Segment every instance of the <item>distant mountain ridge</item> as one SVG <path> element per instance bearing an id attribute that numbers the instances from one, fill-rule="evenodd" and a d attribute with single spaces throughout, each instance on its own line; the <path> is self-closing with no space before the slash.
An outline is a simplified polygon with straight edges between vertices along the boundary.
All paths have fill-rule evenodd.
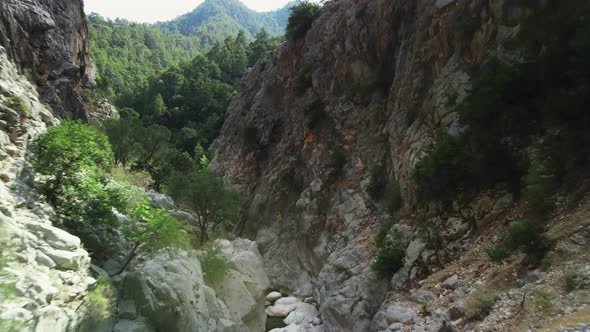
<path id="1" fill-rule="evenodd" d="M 171 33 L 180 33 L 187 36 L 194 36 L 198 38 L 203 48 L 211 45 L 218 41 L 222 40 L 231 35 L 235 35 L 238 31 L 243 30 L 250 36 L 255 35 L 260 29 L 265 28 L 271 35 L 283 35 L 289 14 L 289 9 L 296 1 L 291 2 L 284 7 L 278 10 L 270 12 L 258 12 L 251 9 L 238 0 L 206 0 L 193 11 L 166 22 L 160 22 L 155 24 L 164 32 Z"/>

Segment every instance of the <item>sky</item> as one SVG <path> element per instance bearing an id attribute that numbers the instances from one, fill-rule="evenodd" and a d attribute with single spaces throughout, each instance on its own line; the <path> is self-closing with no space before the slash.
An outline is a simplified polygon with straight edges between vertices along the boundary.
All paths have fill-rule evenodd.
<path id="1" fill-rule="evenodd" d="M 112 19 L 117 18 L 124 18 L 131 21 L 140 22 L 147 22 L 151 23 L 173 19 L 177 16 L 191 11 L 204 1 L 202 0 L 85 0 L 85 10 L 87 14 L 95 12 Z M 250 8 L 259 11 L 268 11 L 280 8 L 287 4 L 290 0 L 240 0 Z"/>

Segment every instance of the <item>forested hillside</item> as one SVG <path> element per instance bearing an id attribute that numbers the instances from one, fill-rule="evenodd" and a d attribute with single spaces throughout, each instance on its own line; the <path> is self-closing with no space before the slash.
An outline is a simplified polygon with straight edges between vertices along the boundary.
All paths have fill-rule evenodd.
<path id="1" fill-rule="evenodd" d="M 134 23 L 124 20 L 109 20 L 93 13 L 89 18 L 89 27 L 91 38 L 91 53 L 98 70 L 97 80 L 99 92 L 105 97 L 115 102 L 124 100 L 146 85 L 150 77 L 183 60 L 190 59 L 199 53 L 199 44 L 197 39 L 193 37 L 188 37 L 178 34 L 164 34 L 156 27 L 146 24 Z"/>
<path id="2" fill-rule="evenodd" d="M 193 36 L 199 40 L 202 48 L 207 48 L 231 35 L 234 35 L 241 30 L 245 31 L 248 37 L 254 36 L 261 28 L 265 28 L 272 35 L 282 35 L 289 15 L 290 4 L 277 11 L 261 13 L 250 9 L 243 4 L 238 0 L 207 0 L 193 11 L 168 22 L 163 22 L 158 24 L 162 31 L 176 33 Z"/>
<path id="3" fill-rule="evenodd" d="M 91 39 L 91 54 L 98 68 L 97 82 L 100 95 L 118 104 L 130 104 L 132 99 L 146 87 L 150 78 L 184 61 L 188 61 L 200 53 L 205 53 L 218 43 L 224 42 L 228 36 L 236 36 L 241 30 L 248 41 L 253 40 L 259 32 L 268 37 L 283 36 L 290 5 L 273 12 L 261 13 L 251 10 L 237 0 L 207 0 L 190 13 L 181 16 L 174 20 L 154 25 L 130 22 L 125 20 L 108 20 L 96 14 L 89 15 L 89 27 Z M 253 65 L 252 58 L 248 64 Z"/>

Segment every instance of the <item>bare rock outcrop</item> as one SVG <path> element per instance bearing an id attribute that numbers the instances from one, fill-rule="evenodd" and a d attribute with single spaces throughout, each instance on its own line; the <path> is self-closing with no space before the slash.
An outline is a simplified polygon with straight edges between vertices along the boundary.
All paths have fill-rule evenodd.
<path id="1" fill-rule="evenodd" d="M 466 96 L 470 86 L 469 66 L 483 61 L 491 55 L 517 60 L 524 51 L 507 42 L 518 33 L 519 25 L 530 13 L 533 3 L 521 1 L 340 0 L 326 2 L 305 38 L 288 42 L 253 68 L 243 79 L 229 108 L 210 170 L 220 174 L 244 196 L 242 229 L 245 235 L 256 240 L 266 261 L 266 268 L 273 287 L 298 296 L 314 296 L 320 303 L 320 313 L 328 331 L 367 331 L 371 329 L 371 321 L 381 305 L 386 285 L 369 266 L 375 253 L 373 238 L 378 226 L 391 217 L 382 212 L 368 193 L 370 165 L 382 165 L 387 178 L 399 181 L 406 209 L 415 205 L 414 189 L 410 176 L 415 165 L 424 155 L 439 130 L 454 135 L 462 131 L 455 108 Z M 471 228 L 465 220 L 443 216 L 434 223 L 448 230 L 448 245 L 440 249 L 435 242 L 419 236 L 410 228 L 406 264 L 392 284 L 401 286 L 462 251 L 461 245 L 449 244 L 463 238 Z M 468 31 L 456 26 L 458 18 L 465 9 L 475 19 Z"/>
<path id="2" fill-rule="evenodd" d="M 82 89 L 94 87 L 94 67 L 90 58 L 88 29 L 82 0 L 0 0 L 0 45 L 6 49 L 9 59 L 15 63 L 20 73 L 25 74 L 32 83 L 38 86 L 41 99 L 50 105 L 56 115 L 60 117 L 87 118 L 85 101 L 81 93 Z"/>

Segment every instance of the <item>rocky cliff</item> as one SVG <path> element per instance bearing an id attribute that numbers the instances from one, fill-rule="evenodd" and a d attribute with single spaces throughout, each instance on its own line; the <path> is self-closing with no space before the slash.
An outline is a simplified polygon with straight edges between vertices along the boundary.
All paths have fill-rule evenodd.
<path id="1" fill-rule="evenodd" d="M 94 69 L 89 53 L 89 44 L 88 29 L 82 0 L 1 0 L 0 5 L 0 45 L 6 49 L 8 56 L 16 65 L 20 73 L 26 75 L 32 83 L 38 86 L 41 99 L 51 106 L 57 116 L 62 117 L 87 118 L 87 106 L 82 95 L 83 89 L 94 87 Z"/>
<path id="2" fill-rule="evenodd" d="M 416 200 L 410 175 L 416 164 L 427 152 L 437 133 L 442 131 L 454 136 L 462 131 L 456 108 L 466 97 L 471 86 L 471 66 L 491 57 L 518 61 L 528 52 L 515 41 L 522 24 L 542 2 L 502 0 L 487 1 L 429 0 L 341 0 L 326 2 L 305 38 L 285 44 L 265 61 L 260 62 L 245 76 L 228 111 L 211 169 L 225 176 L 225 180 L 244 194 L 242 231 L 259 244 L 272 285 L 303 296 L 312 295 L 319 300 L 322 318 L 329 331 L 396 330 L 420 322 L 413 330 L 446 328 L 451 320 L 448 311 L 431 313 L 425 321 L 418 319 L 418 309 L 404 307 L 394 301 L 428 277 L 476 246 L 480 259 L 485 259 L 485 250 L 477 246 L 499 235 L 497 231 L 475 239 L 473 220 L 501 220 L 496 226 L 509 222 L 504 212 L 513 205 L 512 195 L 502 192 L 485 195 L 469 203 L 465 211 L 443 212 L 427 220 L 438 240 L 419 230 L 417 215 L 412 215 Z M 405 234 L 405 265 L 389 283 L 376 275 L 370 267 L 375 251 L 373 239 L 378 226 L 391 218 L 369 195 L 370 165 L 381 165 L 387 178 L 399 181 L 407 217 L 398 224 L 400 234 Z"/>

